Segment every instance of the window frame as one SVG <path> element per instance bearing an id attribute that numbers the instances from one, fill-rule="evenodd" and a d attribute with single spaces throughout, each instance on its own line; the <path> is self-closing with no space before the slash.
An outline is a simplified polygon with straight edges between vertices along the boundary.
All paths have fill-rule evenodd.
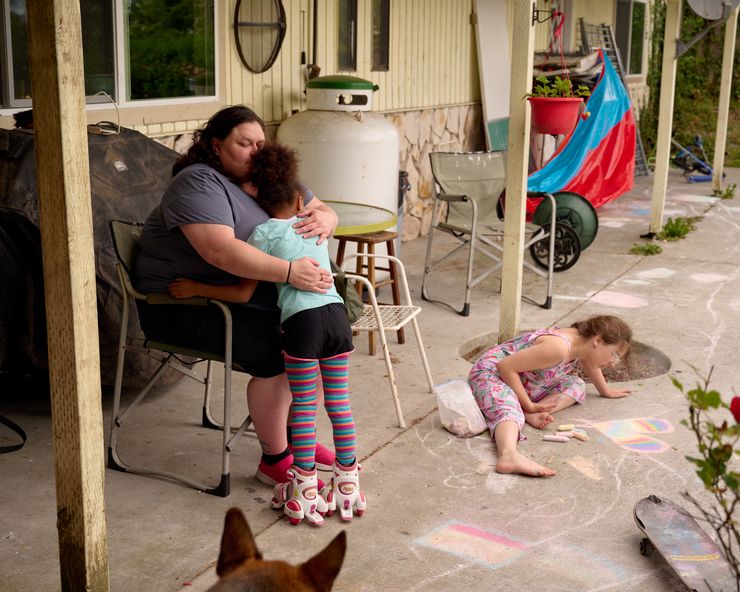
<path id="1" fill-rule="evenodd" d="M 371 0 L 371 71 L 386 72 L 390 70 L 390 4 L 391 0 Z M 375 28 L 376 9 L 379 13 L 378 17 L 380 18 L 379 30 L 376 37 Z"/>
<path id="2" fill-rule="evenodd" d="M 647 61 L 648 43 L 645 37 L 645 32 L 648 31 L 649 8 L 647 0 L 616 0 L 614 7 L 615 39 L 621 56 L 625 77 L 633 80 L 644 79 L 647 74 Z M 643 20 L 643 35 L 639 42 L 641 46 L 640 72 L 630 72 L 630 67 L 632 51 L 634 46 L 633 32 L 633 11 L 635 3 L 643 6 L 644 11 Z M 629 29 L 626 31 L 627 49 L 626 55 L 622 50 L 619 43 L 622 31 L 617 31 L 617 26 L 620 22 L 619 18 L 620 7 L 629 4 L 629 12 L 626 19 L 629 24 Z"/>
<path id="3" fill-rule="evenodd" d="M 337 0 L 337 72 L 357 72 L 357 47 L 358 25 L 358 0 Z M 346 35 L 342 34 L 342 11 L 343 6 L 347 8 L 346 20 L 345 24 L 346 28 Z"/>
<path id="4" fill-rule="evenodd" d="M 226 43 L 219 42 L 223 38 L 222 24 L 226 1 L 213 0 L 214 74 L 214 95 L 209 95 L 152 99 L 128 99 L 129 64 L 127 46 L 125 0 L 110 0 L 113 4 L 114 60 L 115 76 L 115 110 L 106 98 L 94 95 L 86 96 L 87 111 L 95 121 L 105 118 L 115 120 L 120 115 L 120 123 L 127 126 L 156 124 L 165 121 L 198 120 L 210 117 L 214 110 L 225 103 L 226 85 L 221 72 L 226 56 Z M 32 99 L 13 99 L 12 62 L 9 12 L 10 0 L 1 0 L 3 5 L 0 14 L 0 58 L 6 66 L 1 75 L 0 106 L 0 116 L 10 116 L 17 112 L 32 107 Z M 164 114 L 168 111 L 172 112 L 173 108 L 177 108 L 177 116 L 173 118 Z"/>

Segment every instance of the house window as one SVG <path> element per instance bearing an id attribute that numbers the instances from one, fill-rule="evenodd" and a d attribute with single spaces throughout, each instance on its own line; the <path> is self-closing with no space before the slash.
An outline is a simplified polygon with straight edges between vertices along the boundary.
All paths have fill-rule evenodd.
<path id="1" fill-rule="evenodd" d="M 144 100 L 173 99 L 215 96 L 214 0 L 80 0 L 84 64 L 85 92 L 88 97 L 103 90 L 121 104 Z M 0 107 L 7 108 L 25 107 L 31 105 L 31 91 L 27 39 L 27 16 L 25 0 L 0 0 L 0 8 L 3 24 L 0 34 L 5 59 L 0 63 L 0 77 L 3 81 Z"/>
<path id="2" fill-rule="evenodd" d="M 372 71 L 389 71 L 389 34 L 390 12 L 390 0 L 373 0 L 372 5 Z"/>
<path id="3" fill-rule="evenodd" d="M 644 0 L 618 0 L 617 7 L 615 36 L 625 70 L 627 75 L 643 75 L 643 61 L 645 37 L 646 7 Z"/>
<path id="4" fill-rule="evenodd" d="M 338 0 L 338 69 L 341 71 L 356 71 L 357 29 L 357 0 Z"/>

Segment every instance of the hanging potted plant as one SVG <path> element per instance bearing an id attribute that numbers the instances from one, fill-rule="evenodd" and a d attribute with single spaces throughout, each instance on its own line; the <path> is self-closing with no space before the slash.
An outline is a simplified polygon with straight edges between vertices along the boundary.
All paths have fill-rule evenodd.
<path id="1" fill-rule="evenodd" d="M 579 115 L 584 104 L 584 97 L 590 96 L 590 91 L 586 85 L 580 85 L 574 89 L 571 80 L 557 76 L 552 79 L 545 76 L 538 76 L 536 79 L 537 83 L 530 94 L 526 95 L 532 108 L 532 127 L 536 133 L 556 135 L 567 134 L 575 127 Z"/>

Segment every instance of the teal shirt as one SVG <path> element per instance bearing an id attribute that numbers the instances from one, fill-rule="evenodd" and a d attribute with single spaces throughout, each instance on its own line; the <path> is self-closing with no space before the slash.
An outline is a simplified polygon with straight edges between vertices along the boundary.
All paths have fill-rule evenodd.
<path id="1" fill-rule="evenodd" d="M 321 245 L 316 244 L 320 237 L 314 237 L 305 239 L 293 229 L 293 224 L 299 220 L 296 216 L 290 219 L 278 219 L 272 218 L 258 225 L 253 232 L 248 241 L 252 245 L 273 256 L 290 261 L 307 256 L 317 260 L 323 269 L 330 270 L 330 264 L 328 248 L 328 242 L 324 241 Z M 278 305 L 281 310 L 281 323 L 293 315 L 301 311 L 324 306 L 333 303 L 343 304 L 343 301 L 333 286 L 324 294 L 300 290 L 283 281 L 276 284 L 278 288 Z"/>

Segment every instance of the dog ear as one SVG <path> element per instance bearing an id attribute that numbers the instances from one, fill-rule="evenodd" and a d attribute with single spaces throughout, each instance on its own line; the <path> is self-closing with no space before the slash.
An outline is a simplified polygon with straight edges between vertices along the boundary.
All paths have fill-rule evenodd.
<path id="1" fill-rule="evenodd" d="M 248 560 L 262 559 L 262 555 L 258 550 L 250 528 L 241 510 L 235 507 L 228 510 L 225 519 L 225 523 L 221 543 L 221 547 L 216 570 L 217 574 L 222 577 L 230 572 Z"/>
<path id="2" fill-rule="evenodd" d="M 314 582 L 316 591 L 327 592 L 331 590 L 333 583 L 341 568 L 346 550 L 346 533 L 342 530 L 323 550 L 303 564 L 301 565 L 301 569 Z"/>

